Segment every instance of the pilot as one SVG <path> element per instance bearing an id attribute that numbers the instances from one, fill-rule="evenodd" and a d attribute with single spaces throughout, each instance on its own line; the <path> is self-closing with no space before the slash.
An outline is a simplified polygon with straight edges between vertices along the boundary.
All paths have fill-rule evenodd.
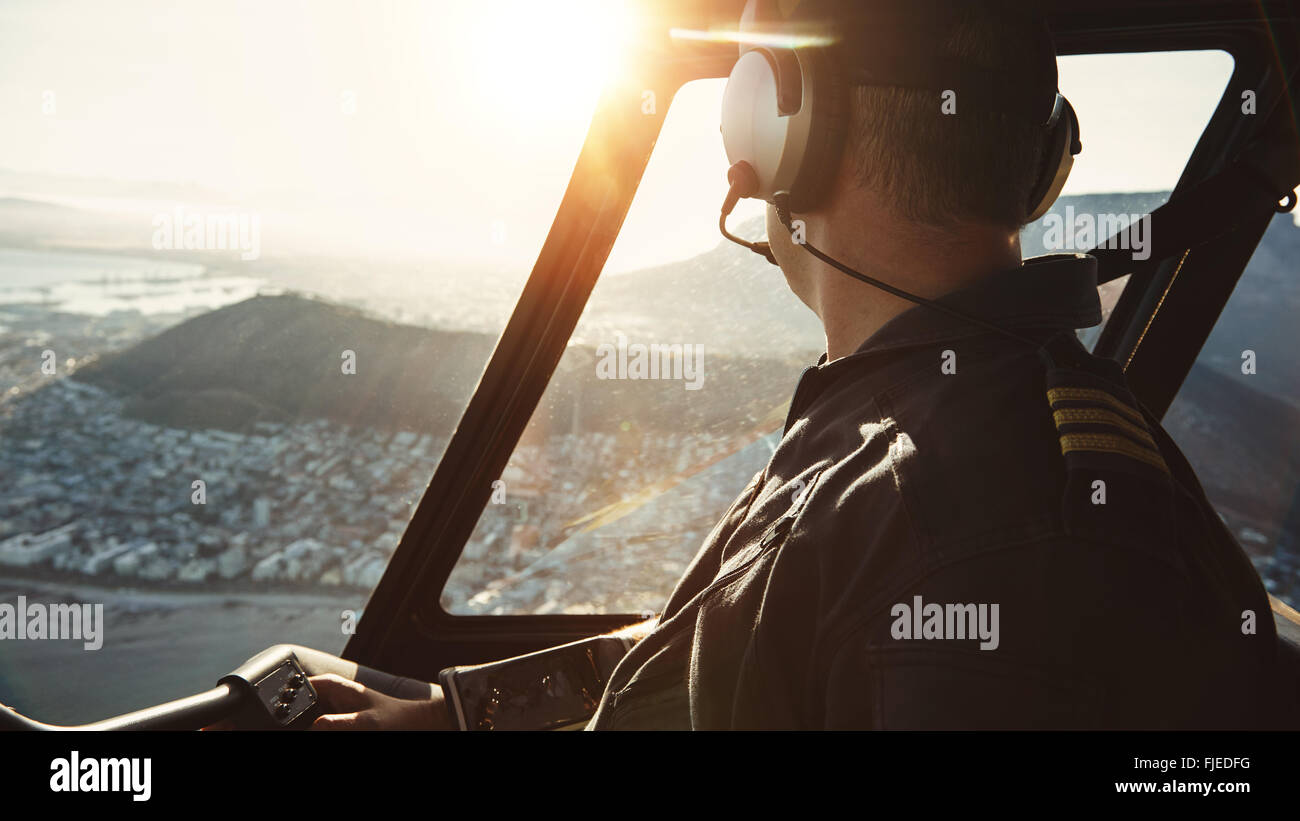
<path id="1" fill-rule="evenodd" d="M 724 100 L 723 134 L 732 166 L 732 196 L 766 199 L 768 244 L 744 243 L 778 263 L 791 289 L 825 326 L 826 354 L 798 380 L 779 447 L 714 528 L 655 622 L 615 670 L 588 729 L 843 728 L 1244 728 L 1269 726 L 1277 638 L 1265 592 L 1250 562 L 1209 504 L 1189 464 L 1155 418 L 1134 397 L 1117 362 L 1089 355 L 1074 332 L 1102 322 L 1094 257 L 1059 255 L 1022 261 L 1018 230 L 1050 206 L 1081 143 L 1075 115 L 1058 93 L 1055 51 L 1042 21 L 990 2 L 751 3 L 741 24 L 749 30 Z M 396 699 L 343 676 L 314 677 L 328 710 L 315 727 L 449 727 L 439 688 L 429 684 L 429 697 Z"/>

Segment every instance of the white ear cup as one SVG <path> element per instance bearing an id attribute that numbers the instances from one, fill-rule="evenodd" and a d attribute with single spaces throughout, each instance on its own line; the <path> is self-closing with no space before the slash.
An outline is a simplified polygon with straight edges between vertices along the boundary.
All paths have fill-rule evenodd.
<path id="1" fill-rule="evenodd" d="M 739 57 L 729 76 L 723 96 L 720 127 L 729 168 L 744 161 L 752 168 L 757 183 L 750 196 L 772 202 L 777 192 L 789 193 L 791 211 L 813 209 L 824 199 L 837 168 L 848 117 L 844 81 L 837 69 L 814 49 L 785 49 L 741 42 Z M 1028 204 L 1031 222 L 1045 214 L 1062 191 L 1073 165 L 1073 148 L 1077 148 L 1077 121 L 1068 102 L 1058 94 L 1052 118 L 1066 120 L 1049 126 L 1047 154 Z M 760 34 L 780 27 L 799 0 L 748 0 L 741 18 L 740 33 Z M 779 90 L 786 91 L 786 99 L 779 98 Z"/>
<path id="2" fill-rule="evenodd" d="M 797 113 L 781 117 L 778 112 L 776 75 L 767 55 L 758 50 L 750 50 L 741 55 L 731 72 L 723 96 L 721 118 L 721 130 L 728 163 L 748 162 L 757 173 L 758 187 L 754 195 L 770 202 L 777 191 L 789 191 L 794 184 L 804 160 L 812 123 L 812 79 L 807 66 L 801 63 L 802 105 Z"/>

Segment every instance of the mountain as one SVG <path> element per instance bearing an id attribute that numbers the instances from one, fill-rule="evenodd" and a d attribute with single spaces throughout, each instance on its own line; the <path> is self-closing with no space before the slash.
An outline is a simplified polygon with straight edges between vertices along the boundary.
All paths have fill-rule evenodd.
<path id="1" fill-rule="evenodd" d="M 91 251 L 139 249 L 150 249 L 151 226 L 147 220 L 132 219 L 123 215 L 21 197 L 0 197 L 0 246 L 11 248 L 71 248 Z"/>
<path id="2" fill-rule="evenodd" d="M 1300 408 L 1300 357 L 1296 357 L 1297 337 L 1296 317 L 1300 307 L 1300 278 L 1296 264 L 1300 259 L 1300 228 L 1295 225 L 1291 214 L 1280 214 L 1275 216 L 1201 351 L 1200 361 L 1233 378 L 1241 378 L 1242 352 L 1248 349 L 1256 352 L 1256 373 L 1248 378 L 1260 390 L 1283 399 Z"/>
<path id="3" fill-rule="evenodd" d="M 289 422 L 323 418 L 342 423 L 447 435 L 454 429 L 495 344 L 494 335 L 402 325 L 370 316 L 359 310 L 293 294 L 257 297 L 195 317 L 123 351 L 105 355 L 75 371 L 75 378 L 125 396 L 127 415 L 161 425 L 243 431 L 258 422 Z M 722 355 L 704 348 L 701 388 L 688 391 L 685 380 L 643 379 L 592 380 L 599 362 L 609 355 L 592 346 L 570 345 L 543 399 L 545 432 L 727 430 L 769 419 L 774 408 L 787 403 L 800 369 L 796 361 Z M 355 352 L 355 374 L 343 373 L 344 351 Z"/>
<path id="4" fill-rule="evenodd" d="M 1192 465 L 1209 498 L 1221 512 L 1232 512 L 1275 540 L 1293 502 L 1300 479 L 1300 409 L 1255 387 L 1256 375 L 1226 375 L 1205 364 L 1195 364 L 1162 422 Z"/>
<path id="5" fill-rule="evenodd" d="M 770 356 L 780 350 L 814 359 L 825 345 L 818 319 L 791 294 L 779 269 L 753 253 L 723 240 L 712 250 L 688 260 L 603 279 L 598 284 L 584 318 L 583 329 L 589 337 L 608 335 L 613 328 L 673 340 L 706 342 L 714 349 Z M 1300 230 L 1289 213 L 1274 217 L 1202 352 L 1202 361 L 1225 374 L 1239 373 L 1242 350 L 1255 350 L 1258 359 L 1257 388 L 1300 406 L 1300 357 L 1293 355 L 1296 310 L 1300 303 L 1300 277 L 1295 276 L 1295 261 L 1300 259 Z M 1146 214 L 1168 200 L 1169 192 L 1138 192 L 1063 196 L 1048 213 L 1064 218 L 1070 208 L 1077 214 Z M 1044 247 L 1044 222 L 1028 225 L 1021 233 L 1022 254 L 1027 258 L 1064 250 Z M 752 239 L 765 236 L 762 217 L 732 226 L 735 233 Z M 1118 298 L 1118 282 L 1107 296 Z"/>
<path id="6" fill-rule="evenodd" d="M 617 329 L 631 336 L 704 344 L 708 349 L 766 356 L 795 354 L 811 365 L 826 345 L 819 319 L 791 293 L 781 270 L 756 254 L 724 240 L 713 249 L 688 259 L 599 280 L 584 316 L 583 333 L 604 338 Z M 732 229 L 740 236 L 763 238 L 764 232 L 762 217 L 740 223 Z"/>
<path id="7" fill-rule="evenodd" d="M 583 330 L 590 335 L 607 335 L 615 328 L 631 333 L 653 334 L 656 338 L 705 342 L 715 349 L 769 356 L 783 350 L 814 360 L 825 347 L 824 335 L 817 317 L 792 294 L 780 270 L 761 257 L 730 242 L 722 241 L 713 249 L 690 259 L 605 278 L 598 283 L 584 318 Z M 1064 217 L 1067 207 L 1078 213 L 1145 214 L 1167 200 L 1167 191 L 1073 196 L 1060 199 L 1048 213 Z M 1044 247 L 1043 223 L 1035 223 L 1021 232 L 1022 251 L 1026 258 L 1061 251 Z M 766 233 L 762 216 L 732 225 L 735 234 L 750 238 L 763 238 Z"/>
<path id="8" fill-rule="evenodd" d="M 256 422 L 327 418 L 346 423 L 447 434 L 453 429 L 495 344 L 493 334 L 428 329 L 384 321 L 351 308 L 294 295 L 259 297 L 191 319 L 153 338 L 79 369 L 77 377 L 125 395 L 130 415 L 167 425 L 243 429 Z M 779 270 L 747 250 L 725 243 L 690 260 L 603 279 L 543 399 L 540 432 L 548 435 L 578 431 L 736 431 L 738 426 L 767 424 L 789 399 L 801 367 L 811 362 L 823 346 L 817 319 L 792 296 Z M 1292 275 L 1294 260 L 1300 258 L 1300 231 L 1286 214 L 1272 224 L 1166 419 L 1167 427 L 1187 453 L 1215 502 L 1257 523 L 1280 522 L 1300 475 L 1300 359 L 1292 355 L 1295 310 L 1300 304 L 1300 281 Z M 632 343 L 658 342 L 704 346 L 705 378 L 701 391 L 663 380 L 591 380 L 601 355 L 596 345 L 614 341 L 619 332 Z M 1068 197 L 1054 208 L 1098 213 L 1142 213 L 1164 201 L 1161 193 Z M 1257 352 L 1258 374 L 1240 374 L 1240 353 L 1247 347 Z M 1025 255 L 1042 254 L 1040 225 L 1026 230 Z M 356 375 L 341 373 L 342 351 L 356 351 Z M 749 236 L 762 236 L 761 223 L 739 226 Z"/>
<path id="9" fill-rule="evenodd" d="M 125 350 L 104 356 L 77 371 L 76 378 L 126 396 L 128 415 L 163 425 L 241 430 L 258 421 L 282 422 L 325 417 L 344 423 L 445 432 L 453 427 L 494 343 L 483 334 L 431 330 L 375 319 L 354 309 L 293 295 L 261 296 L 195 317 Z M 355 375 L 343 373 L 343 352 L 356 353 Z"/>
<path id="10" fill-rule="evenodd" d="M 1026 258 L 1065 251 L 1086 250 L 1082 248 L 1048 248 L 1044 242 L 1048 221 L 1054 216 L 1060 218 L 1065 225 L 1071 224 L 1070 215 L 1124 215 L 1129 217 L 1147 214 L 1168 200 L 1170 191 L 1149 192 L 1109 193 L 1065 196 L 1058 199 L 1040 221 L 1025 226 L 1020 235 L 1022 256 Z M 1108 237 L 1095 237 L 1097 243 L 1104 241 Z"/>

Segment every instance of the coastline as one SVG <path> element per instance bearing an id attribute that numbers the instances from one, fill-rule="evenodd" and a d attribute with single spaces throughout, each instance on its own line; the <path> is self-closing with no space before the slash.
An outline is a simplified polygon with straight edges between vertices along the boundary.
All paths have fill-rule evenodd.
<path id="1" fill-rule="evenodd" d="M 90 722 L 201 692 L 214 686 L 219 678 L 259 651 L 277 643 L 296 643 L 339 654 L 349 637 L 341 631 L 343 609 L 360 610 L 366 596 L 341 592 L 339 596 L 278 592 L 184 591 L 97 586 L 93 584 L 9 578 L 0 579 L 0 601 L 13 601 L 21 593 L 30 601 L 104 603 L 104 642 L 100 650 L 86 651 L 79 640 L 0 640 L 0 701 L 39 721 L 58 724 Z"/>

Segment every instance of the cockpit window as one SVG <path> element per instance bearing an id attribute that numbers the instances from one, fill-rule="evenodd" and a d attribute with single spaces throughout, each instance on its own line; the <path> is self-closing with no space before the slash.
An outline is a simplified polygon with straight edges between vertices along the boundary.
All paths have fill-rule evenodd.
<path id="1" fill-rule="evenodd" d="M 1295 352 L 1295 306 L 1300 303 L 1300 284 L 1294 275 L 1296 258 L 1300 258 L 1300 228 L 1293 214 L 1278 214 L 1273 219 L 1162 422 L 1193 467 L 1211 503 L 1253 561 L 1267 590 L 1294 608 L 1300 608 L 1300 444 L 1300 363 Z"/>
<path id="2" fill-rule="evenodd" d="M 456 614 L 636 613 L 657 610 L 730 503 L 765 464 L 778 443 L 788 403 L 801 370 L 815 361 L 825 346 L 819 322 L 789 291 L 778 268 L 716 236 L 717 209 L 727 190 L 717 120 L 724 80 L 691 82 L 678 93 L 617 244 L 555 376 L 440 597 L 444 609 Z M 1233 64 L 1222 51 L 1068 57 L 1061 59 L 1061 86 L 1081 116 L 1084 150 L 1064 195 L 1048 215 L 1022 232 L 1025 256 L 1089 250 L 1114 217 L 1137 218 L 1166 200 L 1220 98 Z M 743 200 L 728 223 L 740 235 L 756 240 L 764 234 L 761 204 Z M 1103 304 L 1109 313 L 1125 283 L 1102 285 Z M 1093 345 L 1095 329 L 1083 337 Z"/>
<path id="3" fill-rule="evenodd" d="M 657 608 L 736 493 L 766 462 L 776 444 L 790 394 L 802 368 L 816 359 L 824 343 L 818 321 L 790 292 L 779 269 L 733 245 L 718 243 L 717 210 L 727 191 L 717 119 L 723 80 L 690 82 L 676 94 L 632 209 L 564 357 L 443 593 L 442 604 L 449 612 L 466 614 L 638 612 Z M 762 206 L 747 201 L 732 218 L 742 235 L 763 236 Z"/>
<path id="4" fill-rule="evenodd" d="M 0 405 L 0 602 L 103 605 L 101 647 L 70 641 L 3 641 L 3 664 L 24 674 L 0 677 L 0 701 L 58 724 L 88 721 L 207 688 L 212 676 L 281 641 L 341 651 L 432 473 L 546 236 L 588 129 L 604 65 L 584 42 L 602 42 L 603 3 L 457 2 L 175 4 L 166 0 L 126 0 L 113 4 L 19 3 L 0 9 Z M 546 43 L 547 59 L 532 59 L 537 41 Z"/>
<path id="5" fill-rule="evenodd" d="M 1223 51 L 1193 51 L 1170 53 L 1083 55 L 1059 58 L 1059 87 L 1079 114 L 1082 150 L 1059 200 L 1044 217 L 1023 229 L 1021 239 L 1024 256 L 1085 251 L 1135 223 L 1126 248 L 1138 260 L 1145 259 L 1150 236 L 1140 218 L 1167 201 L 1220 99 L 1233 70 L 1233 58 Z M 1125 276 L 1100 286 L 1103 315 L 1107 320 L 1129 278 Z M 1080 331 L 1080 339 L 1091 351 L 1105 324 Z"/>

